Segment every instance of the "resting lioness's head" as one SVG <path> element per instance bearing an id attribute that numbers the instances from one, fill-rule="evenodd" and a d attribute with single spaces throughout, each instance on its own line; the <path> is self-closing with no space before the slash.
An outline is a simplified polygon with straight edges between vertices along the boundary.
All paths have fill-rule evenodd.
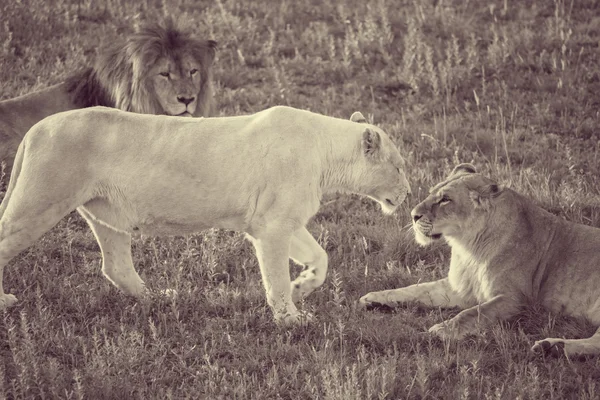
<path id="1" fill-rule="evenodd" d="M 405 162 L 395 145 L 385 133 L 376 127 L 370 125 L 365 127 L 361 143 L 363 155 L 358 162 L 363 164 L 356 170 L 361 171 L 358 180 L 361 187 L 360 192 L 380 203 L 384 213 L 389 214 L 393 213 L 410 192 L 410 187 L 404 172 Z M 366 124 L 366 120 L 360 112 L 355 112 L 350 119 L 354 122 Z"/>
<path id="2" fill-rule="evenodd" d="M 443 237 L 450 238 L 459 236 L 466 232 L 474 230 L 478 231 L 485 226 L 486 216 L 492 200 L 501 194 L 502 189 L 496 182 L 477 173 L 474 166 L 470 164 L 461 164 L 456 166 L 448 178 L 431 189 L 429 196 L 415 207 L 411 212 L 416 241 L 422 245 L 426 245 Z"/>

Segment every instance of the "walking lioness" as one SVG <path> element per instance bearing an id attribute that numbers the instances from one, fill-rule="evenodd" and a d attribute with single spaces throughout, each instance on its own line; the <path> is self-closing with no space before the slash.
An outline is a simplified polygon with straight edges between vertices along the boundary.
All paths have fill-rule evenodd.
<path id="1" fill-rule="evenodd" d="M 147 289 L 134 269 L 130 250 L 131 233 L 154 235 L 182 235 L 213 227 L 247 232 L 255 247 L 269 304 L 277 320 L 290 324 L 304 319 L 294 303 L 320 286 L 327 273 L 327 255 L 304 226 L 317 211 L 323 194 L 332 191 L 345 191 L 363 194 L 379 202 L 385 212 L 392 213 L 410 191 L 403 169 L 403 160 L 394 144 L 381 129 L 365 123 L 361 113 L 355 113 L 349 121 L 286 107 L 276 107 L 248 116 L 194 119 L 136 114 L 100 107 L 54 114 L 32 127 L 19 147 L 7 192 L 0 208 L 0 273 L 10 260 L 75 209 L 86 219 L 94 233 L 102 252 L 102 271 L 111 282 L 128 294 L 142 296 Z M 308 267 L 294 282 L 290 282 L 288 258 Z M 17 298 L 4 292 L 0 285 L 0 308 L 12 305 Z"/>
<path id="2" fill-rule="evenodd" d="M 459 339 L 476 331 L 478 326 L 514 316 L 525 303 L 536 302 L 553 311 L 587 318 L 596 325 L 600 325 L 600 229 L 566 221 L 547 212 L 523 196 L 477 173 L 471 164 L 461 164 L 456 167 L 446 181 L 435 186 L 428 197 L 411 211 L 416 241 L 424 246 L 443 238 L 450 245 L 452 252 L 448 277 L 434 282 L 416 284 L 403 288 L 370 293 L 359 299 L 364 306 L 391 305 L 412 301 L 435 307 L 460 307 L 465 309 L 452 319 L 433 326 L 429 331 L 445 338 Z M 549 338 L 536 342 L 531 350 L 567 355 L 600 353 L 600 328 L 591 338 L 578 340 Z"/>

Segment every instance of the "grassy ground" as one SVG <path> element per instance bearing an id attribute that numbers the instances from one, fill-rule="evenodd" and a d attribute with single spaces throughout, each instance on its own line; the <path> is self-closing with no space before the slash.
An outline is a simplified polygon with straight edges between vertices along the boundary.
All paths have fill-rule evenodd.
<path id="1" fill-rule="evenodd" d="M 409 306 L 388 314 L 356 311 L 355 300 L 370 291 L 397 287 L 444 276 L 450 255 L 443 245 L 420 249 L 403 226 L 409 222 L 408 211 L 458 162 L 474 162 L 479 168 L 525 194 L 550 211 L 577 222 L 600 226 L 598 140 L 600 129 L 600 21 L 595 0 L 479 1 L 445 0 L 383 1 L 210 1 L 174 0 L 133 2 L 108 1 L 25 0 L 0 4 L 0 98 L 8 98 L 53 84 L 78 67 L 92 63 L 99 41 L 112 41 L 140 21 L 172 14 L 201 37 L 216 39 L 220 44 L 216 67 L 218 111 L 223 115 L 249 113 L 280 103 L 344 118 L 358 109 L 396 138 L 408 161 L 413 196 L 395 217 L 383 216 L 372 202 L 345 195 L 324 206 L 308 227 L 330 253 L 330 273 L 325 285 L 302 305 L 318 315 L 313 325 L 285 330 L 274 325 L 264 297 L 258 267 L 250 246 L 239 234 L 217 231 L 181 238 L 138 238 L 133 245 L 134 259 L 141 275 L 152 288 L 177 288 L 181 295 L 176 301 L 137 302 L 119 293 L 100 274 L 100 253 L 89 229 L 75 213 L 12 262 L 5 272 L 5 288 L 19 297 L 17 305 L 0 316 L 0 394 L 10 398 L 98 398 L 315 399 L 598 398 L 600 391 L 600 359 L 575 360 L 538 358 L 528 351 L 533 341 L 548 336 L 587 337 L 595 330 L 585 322 L 552 315 L 534 306 L 512 320 L 459 343 L 444 343 L 426 333 L 428 327 L 457 313 Z"/>

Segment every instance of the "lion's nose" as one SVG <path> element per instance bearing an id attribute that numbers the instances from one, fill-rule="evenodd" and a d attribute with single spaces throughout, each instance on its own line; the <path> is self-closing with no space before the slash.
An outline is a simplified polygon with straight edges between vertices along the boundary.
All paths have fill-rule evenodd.
<path id="1" fill-rule="evenodd" d="M 417 214 L 413 213 L 412 212 L 412 217 L 414 222 L 416 222 L 423 217 L 422 216 L 422 215 Z"/>
<path id="2" fill-rule="evenodd" d="M 195 100 L 195 97 L 190 97 L 178 96 L 177 99 L 180 103 L 182 103 L 187 106 Z"/>

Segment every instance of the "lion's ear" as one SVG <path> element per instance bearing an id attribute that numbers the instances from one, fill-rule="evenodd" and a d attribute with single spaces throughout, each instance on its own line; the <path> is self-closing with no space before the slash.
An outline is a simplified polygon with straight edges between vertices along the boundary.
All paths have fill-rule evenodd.
<path id="1" fill-rule="evenodd" d="M 459 173 L 477 173 L 476 169 L 472 164 L 468 163 L 463 163 L 456 166 L 455 167 L 452 171 L 450 175 L 451 176 L 452 176 Z"/>
<path id="2" fill-rule="evenodd" d="M 350 121 L 360 123 L 365 123 L 367 122 L 365 118 L 362 114 L 361 112 L 357 111 L 353 113 L 350 118 Z"/>
<path id="3" fill-rule="evenodd" d="M 379 133 L 368 128 L 363 132 L 362 139 L 362 146 L 364 154 L 368 156 L 372 156 L 378 153 L 380 149 L 381 145 L 381 139 Z"/>
<path id="4" fill-rule="evenodd" d="M 484 185 L 480 186 L 473 190 L 470 190 L 469 195 L 475 206 L 477 208 L 489 209 L 491 199 L 495 198 L 501 194 L 504 188 L 496 183 L 491 183 Z"/>
<path id="5" fill-rule="evenodd" d="M 213 58 L 215 54 L 217 49 L 218 49 L 218 42 L 214 40 L 211 39 L 206 41 L 207 48 L 212 52 Z"/>
<path id="6" fill-rule="evenodd" d="M 218 44 L 217 41 L 213 40 L 208 40 L 203 44 L 205 49 L 204 54 L 208 57 L 203 57 L 205 62 L 209 65 L 213 62 L 216 55 L 216 52 L 218 48 Z"/>

